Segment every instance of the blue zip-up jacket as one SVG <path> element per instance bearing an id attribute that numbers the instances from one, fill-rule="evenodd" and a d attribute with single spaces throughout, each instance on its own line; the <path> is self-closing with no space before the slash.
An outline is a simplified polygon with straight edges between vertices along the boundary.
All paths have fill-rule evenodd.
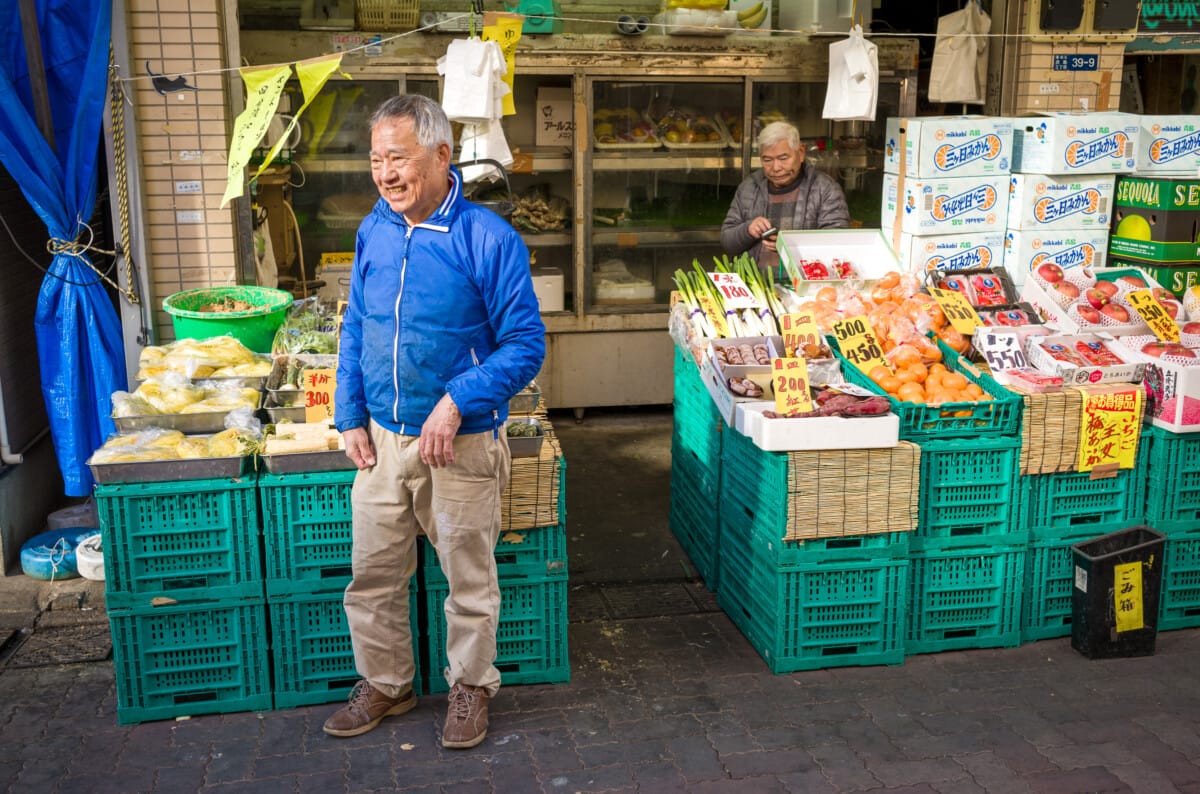
<path id="1" fill-rule="evenodd" d="M 335 398 L 335 425 L 339 431 L 366 426 L 370 418 L 397 434 L 417 435 L 438 401 L 448 392 L 462 415 L 460 435 L 496 429 L 507 417 L 507 401 L 538 373 L 545 355 L 545 333 L 531 279 L 528 249 L 512 226 L 496 214 L 462 197 L 460 175 L 451 167 L 451 188 L 445 200 L 427 220 L 412 227 L 381 198 L 359 227 L 348 303 L 342 324 Z"/>

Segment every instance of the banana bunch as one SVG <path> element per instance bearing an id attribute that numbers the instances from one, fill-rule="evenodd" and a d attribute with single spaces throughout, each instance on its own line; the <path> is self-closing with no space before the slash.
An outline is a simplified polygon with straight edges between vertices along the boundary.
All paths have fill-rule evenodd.
<path id="1" fill-rule="evenodd" d="M 768 9 L 761 0 L 753 5 L 737 12 L 737 17 L 739 25 L 744 29 L 756 29 L 762 26 L 768 15 Z"/>

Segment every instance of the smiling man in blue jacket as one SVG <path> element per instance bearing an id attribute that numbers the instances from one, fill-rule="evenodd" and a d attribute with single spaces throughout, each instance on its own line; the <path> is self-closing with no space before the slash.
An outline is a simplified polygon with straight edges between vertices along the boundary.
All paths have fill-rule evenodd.
<path id="1" fill-rule="evenodd" d="M 341 335 L 334 419 L 358 472 L 352 489 L 353 577 L 343 597 L 360 681 L 346 705 L 325 721 L 326 734 L 351 737 L 374 729 L 385 716 L 405 713 L 417 705 L 412 686 L 415 668 L 409 619 L 409 582 L 416 569 L 416 538 L 424 532 L 434 547 L 450 588 L 446 602 L 449 706 L 441 743 L 448 748 L 474 747 L 487 736 L 488 702 L 501 685 L 495 663 L 500 595 L 494 553 L 501 521 L 501 495 L 509 479 L 510 459 L 504 427 L 508 400 L 537 374 L 545 354 L 544 328 L 531 281 L 528 250 L 510 223 L 463 198 L 460 174 L 451 165 L 452 129 L 436 102 L 418 95 L 402 95 L 385 101 L 371 117 L 371 173 L 382 197 L 358 229 L 350 294 Z"/>

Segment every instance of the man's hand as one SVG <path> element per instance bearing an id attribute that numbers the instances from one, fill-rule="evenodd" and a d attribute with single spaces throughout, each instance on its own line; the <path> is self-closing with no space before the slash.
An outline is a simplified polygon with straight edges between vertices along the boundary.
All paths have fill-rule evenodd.
<path id="1" fill-rule="evenodd" d="M 367 429 L 360 427 L 346 430 L 342 434 L 346 455 L 354 462 L 358 469 L 363 470 L 374 466 L 376 462 L 375 451 Z"/>
<path id="2" fill-rule="evenodd" d="M 454 462 L 453 443 L 462 421 L 462 416 L 448 393 L 440 400 L 422 427 L 419 442 L 419 450 L 422 462 L 434 468 L 442 467 Z"/>
<path id="3" fill-rule="evenodd" d="M 748 225 L 747 229 L 750 235 L 757 239 L 761 239 L 764 233 L 770 230 L 773 226 L 770 220 L 763 216 L 758 216 L 751 220 Z"/>

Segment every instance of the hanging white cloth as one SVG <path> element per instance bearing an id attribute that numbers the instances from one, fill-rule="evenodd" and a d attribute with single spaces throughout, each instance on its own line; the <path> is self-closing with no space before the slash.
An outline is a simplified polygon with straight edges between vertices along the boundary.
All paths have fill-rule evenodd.
<path id="1" fill-rule="evenodd" d="M 509 90 L 503 79 L 507 68 L 502 52 L 495 41 L 484 41 L 478 38 L 457 39 L 449 43 L 446 54 L 437 60 L 438 74 L 445 76 L 441 104 L 450 120 L 468 123 L 481 123 L 502 117 L 502 100 Z"/>
<path id="2" fill-rule="evenodd" d="M 864 38 L 861 25 L 856 24 L 850 31 L 847 39 L 832 43 L 829 49 L 829 78 L 822 118 L 836 120 L 875 120 L 879 73 L 877 47 Z"/>
<path id="3" fill-rule="evenodd" d="M 929 101 L 934 102 L 965 104 L 984 104 L 986 97 L 987 69 L 989 42 L 987 35 L 990 30 L 990 17 L 983 10 L 977 0 L 968 0 L 965 7 L 939 18 L 930 76 Z"/>
<path id="4" fill-rule="evenodd" d="M 468 124 L 464 125 L 460 141 L 460 162 L 481 159 L 493 159 L 507 167 L 512 164 L 513 158 L 499 120 L 493 120 L 479 124 Z M 461 168 L 461 175 L 464 181 L 470 183 L 484 178 L 494 181 L 502 178 L 502 174 L 493 166 L 489 164 L 465 166 Z"/>

